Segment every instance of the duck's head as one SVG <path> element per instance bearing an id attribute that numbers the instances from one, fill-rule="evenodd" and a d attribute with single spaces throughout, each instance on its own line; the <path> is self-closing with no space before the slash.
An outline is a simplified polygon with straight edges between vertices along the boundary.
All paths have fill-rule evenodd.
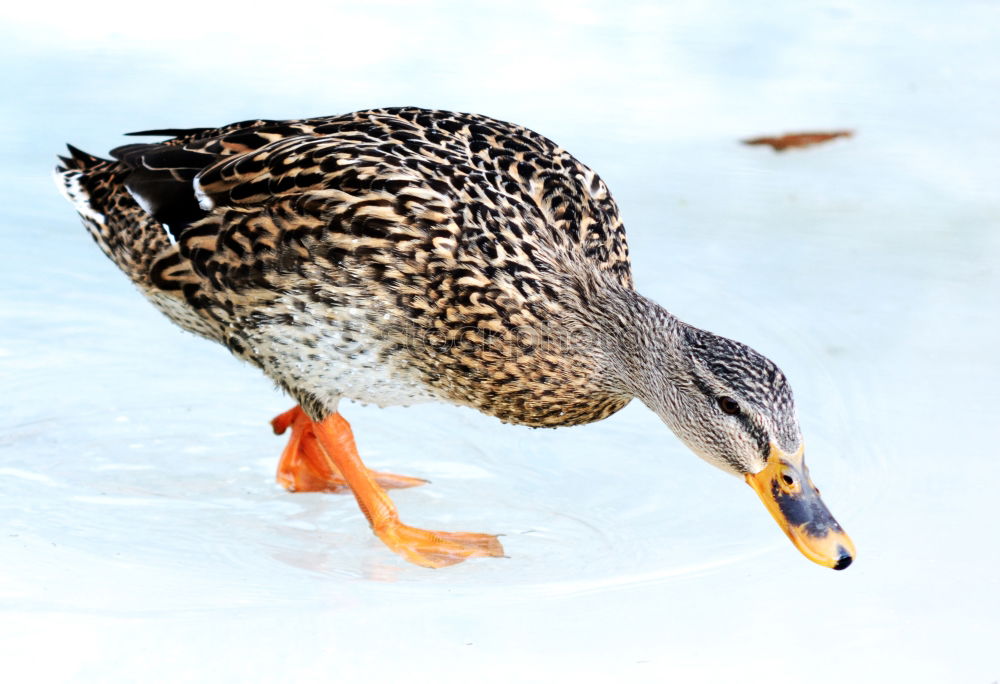
<path id="1" fill-rule="evenodd" d="M 773 362 L 744 344 L 687 325 L 659 309 L 653 339 L 643 340 L 656 354 L 646 356 L 640 398 L 663 419 L 673 432 L 699 456 L 716 466 L 742 478 L 755 490 L 770 513 L 795 545 L 807 558 L 821 565 L 840 570 L 850 566 L 856 554 L 853 544 L 824 504 L 804 462 L 804 448 L 791 390 L 783 373 Z"/>

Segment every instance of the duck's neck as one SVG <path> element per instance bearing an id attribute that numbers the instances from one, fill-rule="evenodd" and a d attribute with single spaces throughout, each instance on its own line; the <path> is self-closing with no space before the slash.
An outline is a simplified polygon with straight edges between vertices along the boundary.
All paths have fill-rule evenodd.
<path id="1" fill-rule="evenodd" d="M 688 362 L 684 355 L 684 332 L 689 326 L 659 305 L 636 292 L 625 288 L 603 290 L 590 307 L 592 315 L 592 329 L 597 345 L 603 352 L 606 363 L 605 375 L 609 388 L 639 399 L 655 410 L 659 410 L 669 388 L 683 382 Z"/>

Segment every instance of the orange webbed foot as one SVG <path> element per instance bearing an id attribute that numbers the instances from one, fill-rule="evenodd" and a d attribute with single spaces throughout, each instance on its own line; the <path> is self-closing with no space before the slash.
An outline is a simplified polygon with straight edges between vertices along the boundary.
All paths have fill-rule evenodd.
<path id="1" fill-rule="evenodd" d="M 388 547 L 411 562 L 428 568 L 438 568 L 456 564 L 473 557 L 504 557 L 504 550 L 496 535 L 462 532 L 452 533 L 414 528 L 395 520 L 375 528 L 375 533 Z"/>
<path id="2" fill-rule="evenodd" d="M 286 489 L 293 492 L 322 491 L 338 493 L 349 491 L 348 484 L 332 460 L 323 451 L 318 444 L 312 422 L 300 407 L 296 406 L 274 418 L 271 422 L 274 432 L 279 435 L 291 428 L 292 433 L 279 462 L 276 479 Z M 368 471 L 379 485 L 388 489 L 408 488 L 428 483 L 425 479 L 374 471 Z"/>
<path id="3" fill-rule="evenodd" d="M 297 407 L 276 417 L 272 422 L 275 432 L 281 434 L 291 426 L 292 434 L 279 465 L 278 481 L 292 491 L 341 490 L 349 488 L 376 535 L 392 550 L 411 562 L 429 568 L 439 568 L 455 564 L 474 557 L 503 557 L 503 548 L 495 535 L 460 532 L 456 533 L 425 530 L 405 525 L 400 521 L 394 504 L 382 487 L 402 487 L 424 484 L 424 480 L 369 471 L 360 460 L 349 423 L 338 413 L 333 413 L 316 423 Z"/>

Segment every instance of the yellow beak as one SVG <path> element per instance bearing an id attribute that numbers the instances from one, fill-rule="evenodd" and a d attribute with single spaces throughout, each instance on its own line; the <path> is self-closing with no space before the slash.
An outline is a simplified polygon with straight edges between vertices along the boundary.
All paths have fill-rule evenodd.
<path id="1" fill-rule="evenodd" d="M 770 455 L 764 469 L 757 474 L 746 474 L 746 481 L 759 495 L 765 506 L 796 547 L 809 559 L 821 565 L 839 570 L 847 568 L 856 556 L 855 548 L 851 540 L 832 516 L 820 498 L 818 490 L 811 481 L 803 458 L 804 448 L 800 447 L 795 454 L 786 454 L 772 443 Z"/>

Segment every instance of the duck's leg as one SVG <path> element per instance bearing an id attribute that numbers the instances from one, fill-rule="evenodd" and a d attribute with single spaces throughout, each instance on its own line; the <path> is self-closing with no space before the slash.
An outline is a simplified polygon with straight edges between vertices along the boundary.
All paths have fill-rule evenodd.
<path id="1" fill-rule="evenodd" d="M 290 426 L 292 433 L 279 462 L 276 478 L 279 483 L 289 491 L 315 491 L 344 492 L 349 489 L 348 484 L 334 463 L 318 446 L 312 422 L 300 407 L 296 406 L 274 418 L 271 422 L 275 434 L 283 434 Z M 424 484 L 428 481 L 418 478 L 371 471 L 376 482 L 384 488 L 405 488 Z"/>
<path id="2" fill-rule="evenodd" d="M 376 535 L 391 549 L 411 562 L 422 566 L 435 568 L 451 565 L 472 557 L 503 557 L 502 547 L 494 535 L 470 533 L 451 533 L 425 530 L 407 526 L 400 521 L 394 504 L 371 472 L 363 464 L 358 454 L 350 426 L 340 414 L 335 412 L 319 422 L 311 422 L 315 443 L 320 452 L 326 455 L 346 481 Z"/>

